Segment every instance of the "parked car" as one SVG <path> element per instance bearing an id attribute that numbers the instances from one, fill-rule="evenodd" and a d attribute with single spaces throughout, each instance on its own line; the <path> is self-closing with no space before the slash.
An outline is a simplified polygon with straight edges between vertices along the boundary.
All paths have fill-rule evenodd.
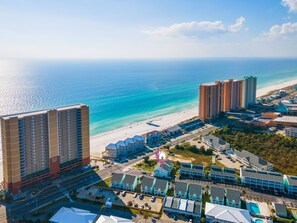
<path id="1" fill-rule="evenodd" d="M 133 198 L 136 198 L 137 197 L 137 193 L 134 193 Z"/>
<path id="2" fill-rule="evenodd" d="M 118 195 L 120 194 L 120 191 L 116 191 L 115 194 Z"/>
<path id="3" fill-rule="evenodd" d="M 136 203 L 135 202 L 134 207 L 138 207 L 138 204 Z"/>
<path id="4" fill-rule="evenodd" d="M 153 197 L 155 196 L 151 197 L 151 202 L 154 202 L 155 201 L 155 197 Z"/>
<path id="5" fill-rule="evenodd" d="M 122 194 L 122 196 L 125 196 L 126 195 L 126 191 L 123 191 Z"/>
<path id="6" fill-rule="evenodd" d="M 142 210 L 144 207 L 144 205 L 141 205 Z"/>

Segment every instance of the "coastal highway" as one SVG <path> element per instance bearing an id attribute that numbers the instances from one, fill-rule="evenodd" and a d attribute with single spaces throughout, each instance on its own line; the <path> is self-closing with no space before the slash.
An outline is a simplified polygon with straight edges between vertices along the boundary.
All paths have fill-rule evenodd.
<path id="1" fill-rule="evenodd" d="M 134 165 L 142 160 L 144 156 L 150 156 L 155 155 L 153 151 L 145 154 L 136 158 L 125 163 L 120 164 L 116 164 L 108 168 L 106 168 L 96 172 L 92 171 L 88 174 L 84 174 L 83 177 L 81 176 L 74 177 L 70 179 L 67 179 L 60 183 L 59 184 L 68 192 L 79 189 L 83 187 L 95 184 L 99 182 L 112 176 L 112 173 L 117 172 L 121 172 L 125 169 Z M 7 215 L 11 219 L 17 216 L 23 216 L 39 208 L 50 204 L 55 201 L 65 197 L 65 194 L 61 191 L 57 185 L 52 185 L 43 190 L 39 194 L 34 197 L 16 203 L 8 204 L 6 208 Z M 168 143 L 170 146 L 174 146 L 179 143 L 183 141 L 191 140 L 200 135 L 205 135 L 217 127 L 209 126 L 211 127 L 198 131 L 197 130 L 191 133 L 184 135 L 172 140 Z"/>

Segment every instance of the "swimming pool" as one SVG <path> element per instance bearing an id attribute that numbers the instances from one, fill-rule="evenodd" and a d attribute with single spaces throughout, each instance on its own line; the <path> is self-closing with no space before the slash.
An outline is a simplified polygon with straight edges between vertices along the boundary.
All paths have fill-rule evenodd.
<path id="1" fill-rule="evenodd" d="M 248 204 L 248 208 L 251 213 L 253 214 L 260 215 L 261 214 L 258 204 L 250 202 Z M 257 219 L 260 220 L 262 219 Z"/>
<path id="2" fill-rule="evenodd" d="M 265 222 L 261 219 L 256 219 L 252 222 L 257 223 L 263 223 Z"/>

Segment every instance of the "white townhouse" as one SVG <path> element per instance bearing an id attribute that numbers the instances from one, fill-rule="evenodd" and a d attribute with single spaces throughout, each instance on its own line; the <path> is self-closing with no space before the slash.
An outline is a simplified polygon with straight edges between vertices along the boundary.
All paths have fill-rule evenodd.
<path id="1" fill-rule="evenodd" d="M 240 171 L 240 175 L 241 183 L 247 186 L 252 187 L 253 187 L 264 190 L 269 190 L 275 192 L 284 192 L 285 185 L 284 182 L 282 174 L 275 172 L 262 171 L 245 168 L 241 168 Z"/>
<path id="2" fill-rule="evenodd" d="M 172 169 L 173 169 L 173 162 L 169 160 L 167 160 L 163 163 L 158 162 L 153 172 L 154 174 L 154 176 L 159 177 L 166 178 L 170 178 Z"/>

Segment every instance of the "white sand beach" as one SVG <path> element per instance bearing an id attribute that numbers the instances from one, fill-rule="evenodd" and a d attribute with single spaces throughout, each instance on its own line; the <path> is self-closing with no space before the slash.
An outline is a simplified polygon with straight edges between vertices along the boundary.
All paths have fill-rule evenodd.
<path id="1" fill-rule="evenodd" d="M 198 115 L 198 107 L 196 108 L 190 109 L 180 112 L 158 117 L 153 119 L 137 123 L 108 132 L 96 135 L 91 137 L 90 141 L 91 149 L 91 156 L 101 156 L 102 152 L 103 152 L 106 145 L 117 142 L 119 140 L 136 135 L 141 135 L 153 130 L 161 130 L 175 125 L 181 122 L 194 117 Z M 263 88 L 257 90 L 257 97 L 262 96 L 272 91 L 277 89 L 281 89 L 292 85 L 297 84 L 297 79 L 295 80 L 286 82 Z M 0 153 L 0 183 L 3 179 L 2 164 L 2 153 Z M 154 124 L 159 125 L 159 127 L 152 126 L 147 124 L 147 122 L 151 122 Z"/>
<path id="2" fill-rule="evenodd" d="M 162 130 L 175 125 L 181 122 L 194 117 L 194 116 L 198 116 L 198 107 L 193 109 L 189 109 L 181 112 L 175 113 L 168 115 L 159 117 L 141 122 L 137 123 L 124 127 L 108 132 L 96 135 L 91 137 L 90 146 L 91 144 L 91 155 L 96 156 L 101 156 L 102 152 L 103 152 L 105 147 L 110 143 L 115 143 L 119 140 L 122 140 L 135 135 L 141 135 L 154 130 Z M 297 84 L 297 79 L 295 80 L 286 82 L 262 88 L 257 90 L 257 97 L 260 97 L 272 91 L 277 89 L 281 89 L 292 85 Z M 155 124 L 159 125 L 159 127 L 152 126 L 147 124 L 147 122 L 151 122 Z"/>

